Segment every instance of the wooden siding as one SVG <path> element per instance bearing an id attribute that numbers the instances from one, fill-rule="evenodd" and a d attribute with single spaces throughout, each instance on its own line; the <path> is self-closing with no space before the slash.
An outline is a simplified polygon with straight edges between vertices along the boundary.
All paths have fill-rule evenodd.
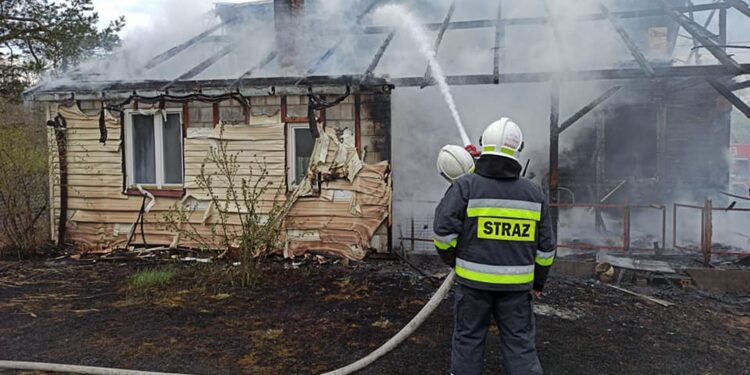
<path id="1" fill-rule="evenodd" d="M 252 98 L 253 109 L 248 114 L 247 121 L 233 121 L 231 125 L 213 128 L 206 125 L 204 106 L 189 104 L 187 110 L 190 114 L 184 143 L 185 199 L 157 197 L 151 211 L 144 217 L 146 242 L 150 246 L 166 246 L 176 241 L 176 235 L 164 229 L 163 222 L 165 214 L 182 204 L 197 204 L 188 221 L 203 235 L 209 237 L 218 215 L 212 215 L 207 192 L 199 189 L 196 180 L 212 147 L 217 145 L 220 138 L 225 141 L 229 152 L 237 156 L 241 177 L 255 182 L 262 165 L 267 170 L 272 189 L 261 196 L 259 207 L 266 213 L 280 197 L 294 199 L 285 221 L 285 255 L 298 256 L 311 249 L 353 259 L 362 259 L 375 243 L 381 252 L 383 239 L 374 237 L 382 234 L 390 216 L 391 194 L 388 162 L 363 164 L 350 137 L 343 143 L 337 134 L 349 134 L 354 130 L 350 119 L 353 115 L 353 98 L 328 111 L 329 125 L 315 145 L 320 158 L 310 168 L 306 182 L 297 191 L 286 192 L 286 139 L 285 124 L 281 123 L 278 97 Z M 107 113 L 106 124 L 109 136 L 106 145 L 99 144 L 99 114 L 94 112 L 86 113 L 75 106 L 54 108 L 50 111 L 52 116 L 58 113 L 67 119 L 66 139 L 68 154 L 68 220 L 66 241 L 75 244 L 81 251 L 95 251 L 123 247 L 140 211 L 143 197 L 124 194 L 123 151 L 120 119 Z M 52 214 L 55 221 L 59 218 L 60 190 L 56 146 L 51 141 L 50 173 Z M 313 192 L 313 181 L 318 172 L 325 172 L 326 177 L 320 191 Z M 228 184 L 223 178 L 214 178 L 218 194 L 223 195 Z M 144 245 L 139 229 L 134 237 L 132 245 Z M 230 212 L 230 225 L 239 225 L 239 215 Z M 198 247 L 197 243 L 179 239 L 179 246 Z M 237 117 L 236 109 L 219 110 Z M 216 173 L 216 167 L 208 164 L 204 170 Z M 292 98 L 291 103 L 302 103 L 304 99 Z"/>

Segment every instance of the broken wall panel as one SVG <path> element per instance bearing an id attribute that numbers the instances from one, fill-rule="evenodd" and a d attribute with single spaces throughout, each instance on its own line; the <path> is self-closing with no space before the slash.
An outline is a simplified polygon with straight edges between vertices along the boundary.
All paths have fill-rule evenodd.
<path id="1" fill-rule="evenodd" d="M 212 238 L 212 225 L 221 222 L 207 192 L 195 182 L 201 171 L 212 175 L 220 170 L 210 163 L 203 165 L 212 148 L 222 142 L 239 166 L 237 178 L 246 178 L 250 184 L 257 182 L 262 168 L 266 171 L 271 188 L 259 197 L 258 206 L 262 214 L 289 196 L 297 198 L 285 220 L 287 255 L 299 255 L 311 249 L 353 259 L 362 259 L 368 250 L 387 251 L 391 196 L 388 163 L 383 161 L 391 141 L 373 139 L 389 134 L 383 127 L 389 125 L 390 114 L 367 113 L 358 120 L 367 129 L 366 142 L 354 137 L 357 132 L 355 100 L 351 97 L 326 111 L 325 142 L 317 147 L 318 161 L 307 173 L 312 180 L 321 171 L 326 177 L 317 193 L 298 196 L 287 185 L 288 151 L 288 125 L 281 122 L 281 97 L 275 96 L 250 98 L 250 111 L 244 111 L 236 102 L 226 101 L 217 105 L 195 102 L 185 104 L 165 103 L 165 107 L 173 110 L 182 109 L 184 132 L 183 145 L 184 189 L 172 197 L 157 196 L 152 208 L 144 217 L 145 244 L 138 229 L 131 240 L 133 245 L 165 246 L 173 242 L 184 247 L 201 247 L 200 243 L 181 238 L 165 229 L 164 216 L 178 207 L 189 207 L 186 224 L 205 238 Z M 68 197 L 66 240 L 83 251 L 98 251 L 126 246 L 143 202 L 143 196 L 125 194 L 125 145 L 119 116 L 106 113 L 107 143 L 101 145 L 99 125 L 100 102 L 81 101 L 75 105 L 62 107 L 50 106 L 50 117 L 59 114 L 67 119 Z M 51 210 L 54 222 L 59 219 L 60 191 L 58 169 L 53 167 L 57 159 L 53 136 L 50 132 L 51 150 L 50 162 Z M 369 111 L 381 109 L 389 110 L 389 98 L 373 99 L 363 94 L 363 102 Z M 212 183 L 217 198 L 225 199 L 229 185 L 225 178 L 215 176 Z M 237 208 L 230 208 L 227 222 L 230 233 L 239 230 L 240 221 Z M 367 158 L 380 164 L 364 164 L 354 146 L 361 143 L 367 145 Z M 297 106 L 306 106 L 306 96 L 288 96 L 287 100 Z M 159 106 L 134 104 L 142 111 L 157 111 Z M 222 126 L 214 126 L 216 111 Z"/>

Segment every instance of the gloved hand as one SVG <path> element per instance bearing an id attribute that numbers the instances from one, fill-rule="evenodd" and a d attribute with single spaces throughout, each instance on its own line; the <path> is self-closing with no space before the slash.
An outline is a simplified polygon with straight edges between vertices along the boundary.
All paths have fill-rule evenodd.
<path id="1" fill-rule="evenodd" d="M 445 264 L 452 268 L 455 268 L 456 262 L 456 254 L 454 250 L 441 250 L 437 253 L 441 256 L 440 257 L 444 264 Z"/>
<path id="2" fill-rule="evenodd" d="M 469 152 L 470 153 L 472 157 L 479 157 L 481 154 L 475 146 L 470 144 L 470 145 L 465 146 L 465 150 Z"/>

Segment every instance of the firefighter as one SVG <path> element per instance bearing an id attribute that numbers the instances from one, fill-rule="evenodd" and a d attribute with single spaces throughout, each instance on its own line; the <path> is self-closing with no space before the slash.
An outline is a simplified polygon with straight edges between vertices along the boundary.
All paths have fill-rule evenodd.
<path id="1" fill-rule="evenodd" d="M 534 296 L 540 298 L 551 265 L 554 259 L 556 246 L 548 209 L 548 203 L 540 186 L 525 178 L 520 177 L 522 167 L 518 157 L 524 145 L 521 129 L 509 118 L 502 118 L 487 127 L 480 141 L 481 154 L 472 172 L 457 179 L 450 187 L 436 209 L 434 223 L 434 242 L 441 259 L 456 270 L 458 282 L 455 292 L 455 323 L 452 344 L 451 370 L 454 375 L 480 375 L 483 371 L 486 336 L 493 316 L 501 334 L 504 363 L 507 373 L 513 375 L 543 374 L 535 346 L 535 327 L 532 305 Z"/>

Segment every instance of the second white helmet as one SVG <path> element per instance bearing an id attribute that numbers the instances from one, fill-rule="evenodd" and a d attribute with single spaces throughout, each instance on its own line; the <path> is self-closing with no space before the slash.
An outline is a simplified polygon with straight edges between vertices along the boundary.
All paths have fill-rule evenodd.
<path id="1" fill-rule="evenodd" d="M 509 158 L 518 162 L 519 155 L 523 148 L 524 144 L 523 134 L 519 126 L 509 118 L 503 118 L 494 122 L 487 127 L 484 132 L 481 139 L 481 151 L 482 155 L 496 155 Z"/>
<path id="2" fill-rule="evenodd" d="M 440 150 L 437 161 L 437 166 L 438 170 L 443 177 L 447 179 L 451 184 L 464 175 L 470 172 L 474 166 L 474 160 L 469 152 L 462 147 L 454 145 L 446 145 Z"/>

